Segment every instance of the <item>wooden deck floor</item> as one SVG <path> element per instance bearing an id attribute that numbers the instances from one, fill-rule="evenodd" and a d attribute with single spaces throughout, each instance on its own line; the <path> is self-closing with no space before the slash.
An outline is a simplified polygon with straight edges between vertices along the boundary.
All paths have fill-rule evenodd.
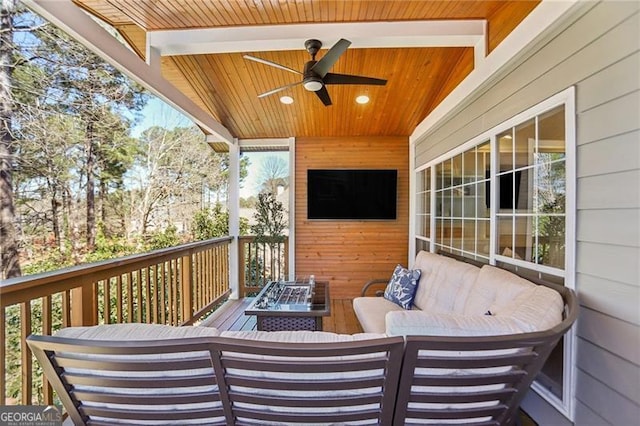
<path id="1" fill-rule="evenodd" d="M 244 298 L 242 299 L 228 301 L 202 322 L 202 325 L 215 327 L 221 330 L 230 330 L 234 331 L 243 330 L 256 330 L 256 317 L 244 314 L 245 310 L 254 298 Z M 363 332 L 357 320 L 352 307 L 352 299 L 331 299 L 331 315 L 323 318 L 323 330 L 343 334 L 353 334 Z"/>

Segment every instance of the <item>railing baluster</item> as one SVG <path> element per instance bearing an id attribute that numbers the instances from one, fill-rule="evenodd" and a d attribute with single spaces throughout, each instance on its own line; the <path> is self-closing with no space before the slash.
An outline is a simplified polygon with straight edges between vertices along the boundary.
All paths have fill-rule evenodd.
<path id="1" fill-rule="evenodd" d="M 0 392 L 0 396 L 3 398 L 0 401 L 0 405 L 6 404 L 6 342 L 7 344 L 6 335 L 6 331 L 7 317 L 6 307 L 0 305 L 0 312 L 2 315 L 0 326 Z"/>
<path id="2" fill-rule="evenodd" d="M 159 290 L 158 285 L 159 283 L 157 271 L 157 265 L 153 265 L 148 268 L 149 274 L 149 278 L 150 276 L 149 282 L 152 287 L 152 311 L 153 323 L 158 323 L 159 299 Z"/>
<path id="3" fill-rule="evenodd" d="M 177 262 L 174 258 L 169 261 L 170 268 L 169 277 L 168 275 L 169 283 L 168 299 L 169 313 L 169 323 L 174 326 L 177 322 L 176 313 L 176 292 L 177 282 L 176 280 Z"/>
<path id="4" fill-rule="evenodd" d="M 192 255 L 183 256 L 182 261 L 182 313 L 181 324 L 191 320 L 193 311 L 193 295 L 194 281 L 192 263 Z"/>
<path id="5" fill-rule="evenodd" d="M 52 298 L 50 295 L 42 298 L 41 302 L 42 304 L 42 335 L 52 335 L 52 324 L 53 320 L 52 315 Z M 42 376 L 43 401 L 45 405 L 53 405 L 53 390 L 45 376 Z"/>
<path id="6" fill-rule="evenodd" d="M 103 281 L 104 300 L 103 305 L 104 303 L 104 324 L 108 324 L 112 322 L 110 320 L 111 310 L 111 300 L 110 293 L 111 289 L 110 282 L 110 278 Z"/>
<path id="7" fill-rule="evenodd" d="M 26 341 L 26 337 L 30 335 L 32 326 L 31 315 L 31 302 L 29 301 L 21 303 L 21 328 L 20 339 L 21 361 L 22 391 L 22 405 L 28 405 L 32 404 L 32 358 L 30 350 L 27 345 Z"/>
<path id="8" fill-rule="evenodd" d="M 156 271 L 159 278 L 155 281 L 158 283 L 158 287 L 160 291 L 160 304 L 159 302 L 160 308 L 159 307 L 160 314 L 160 324 L 167 324 L 167 308 L 165 304 L 166 303 L 165 298 L 165 282 L 164 261 L 156 266 Z"/>
<path id="9" fill-rule="evenodd" d="M 132 272 L 128 272 L 126 282 L 127 280 L 127 306 L 128 310 L 127 315 L 127 319 L 129 323 L 133 323 L 134 313 L 134 293 L 133 280 L 133 276 Z"/>
<path id="10" fill-rule="evenodd" d="M 116 322 L 121 324 L 123 321 L 123 294 L 122 275 L 118 274 L 116 278 Z"/>
<path id="11" fill-rule="evenodd" d="M 143 306 L 143 302 L 142 279 L 142 271 L 136 269 L 135 274 L 137 293 L 137 302 L 136 306 L 137 310 L 136 314 L 137 322 L 142 323 Z"/>
<path id="12" fill-rule="evenodd" d="M 71 296 L 70 290 L 66 290 L 68 291 L 63 292 L 62 299 L 62 328 L 65 328 L 69 326 L 71 322 L 71 316 L 70 309 L 71 305 L 70 294 Z"/>

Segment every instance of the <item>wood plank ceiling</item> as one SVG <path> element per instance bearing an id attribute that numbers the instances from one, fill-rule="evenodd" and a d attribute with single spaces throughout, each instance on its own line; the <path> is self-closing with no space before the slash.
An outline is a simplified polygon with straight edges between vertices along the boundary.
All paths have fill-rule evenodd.
<path id="1" fill-rule="evenodd" d="M 311 93 L 299 86 L 258 100 L 258 94 L 283 85 L 296 82 L 298 77 L 291 73 L 243 59 L 245 53 L 272 61 L 299 71 L 310 57 L 301 45 L 300 50 L 164 56 L 161 69 L 164 76 L 241 139 L 297 137 L 372 136 L 409 136 L 415 128 L 473 69 L 474 53 L 472 47 L 381 48 L 350 48 L 340 58 L 330 72 L 371 76 L 388 80 L 387 86 L 328 86 L 334 104 L 327 108 Z M 140 57 L 145 58 L 146 31 L 264 25 L 434 20 L 486 19 L 488 24 L 488 49 L 490 53 L 536 6 L 540 1 L 468 0 L 457 1 L 306 0 L 73 0 L 82 8 L 112 25 L 129 41 Z M 357 104 L 354 100 L 360 94 L 367 94 L 372 100 L 366 105 Z M 284 94 L 291 96 L 296 101 L 290 105 L 281 104 L 279 97 Z"/>

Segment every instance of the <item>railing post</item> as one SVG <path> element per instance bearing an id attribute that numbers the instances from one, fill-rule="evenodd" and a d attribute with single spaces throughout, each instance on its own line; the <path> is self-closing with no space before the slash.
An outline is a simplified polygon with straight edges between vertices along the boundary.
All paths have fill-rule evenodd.
<path id="1" fill-rule="evenodd" d="M 192 262 L 192 258 L 191 253 L 182 257 L 181 278 L 181 295 L 182 313 L 181 324 L 191 320 L 193 315 L 193 285 Z"/>
<path id="2" fill-rule="evenodd" d="M 237 238 L 238 244 L 237 243 L 238 251 L 238 298 L 244 298 L 246 293 L 246 278 L 245 269 L 246 261 L 245 244 L 245 240 L 242 236 Z"/>
<path id="3" fill-rule="evenodd" d="M 71 290 L 71 326 L 82 326 L 97 325 L 97 312 L 95 311 L 96 301 L 96 296 L 93 283 L 87 282 L 80 286 Z"/>
<path id="4" fill-rule="evenodd" d="M 241 243 L 240 238 L 240 230 L 239 226 L 240 218 L 239 212 L 240 206 L 239 202 L 240 196 L 240 154 L 239 141 L 234 138 L 234 143 L 229 145 L 229 164 L 228 179 L 229 185 L 228 192 L 229 234 L 233 239 L 230 245 L 229 258 L 229 287 L 231 291 L 230 298 L 240 298 L 245 296 L 241 285 L 238 273 L 243 264 L 238 258 Z"/>

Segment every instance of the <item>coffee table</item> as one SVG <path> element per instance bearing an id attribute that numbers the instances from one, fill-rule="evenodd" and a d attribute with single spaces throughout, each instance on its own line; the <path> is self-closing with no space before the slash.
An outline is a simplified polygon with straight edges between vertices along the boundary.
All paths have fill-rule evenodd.
<path id="1" fill-rule="evenodd" d="M 329 284 L 325 282 L 315 282 L 314 286 L 306 282 L 270 282 L 262 290 L 255 299 L 245 311 L 245 315 L 257 315 L 257 329 L 263 331 L 301 330 L 322 331 L 322 317 L 330 315 L 330 307 Z"/>

